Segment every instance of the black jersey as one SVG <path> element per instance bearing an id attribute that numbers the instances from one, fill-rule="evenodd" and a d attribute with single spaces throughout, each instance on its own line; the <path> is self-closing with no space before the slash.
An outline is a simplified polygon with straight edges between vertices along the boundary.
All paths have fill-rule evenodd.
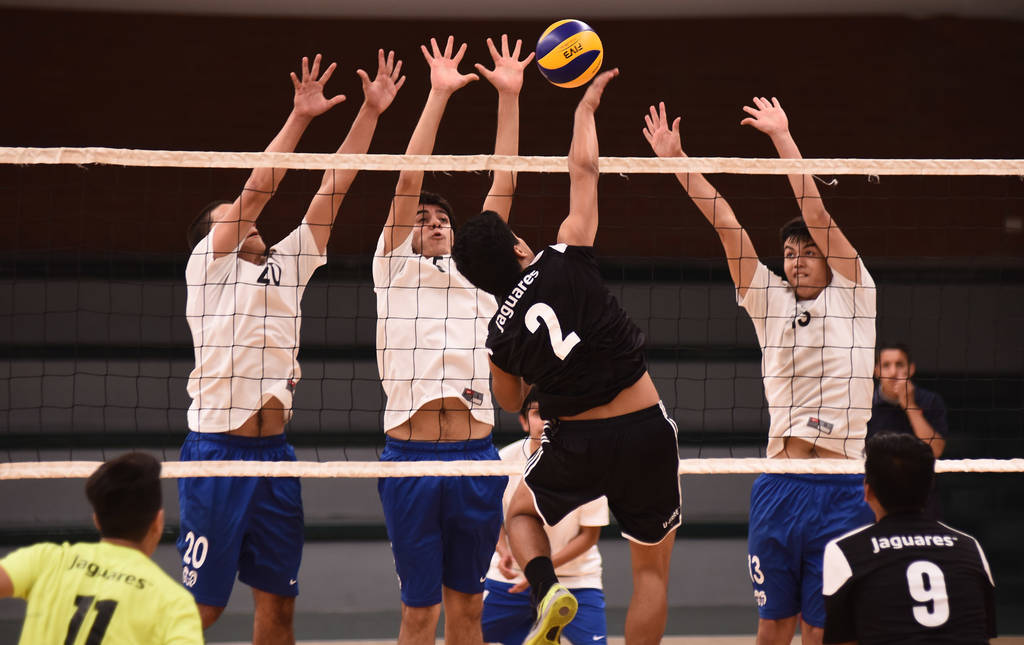
<path id="1" fill-rule="evenodd" d="M 644 334 L 631 320 L 603 283 L 592 247 L 571 246 L 555 244 L 540 252 L 522 273 L 516 287 L 499 302 L 499 308 L 489 325 L 486 345 L 496 366 L 510 374 L 522 377 L 536 388 L 540 414 L 546 418 L 571 416 L 611 401 L 619 392 L 633 384 L 645 373 Z"/>
<path id="2" fill-rule="evenodd" d="M 923 515 L 886 515 L 876 523 L 840 537 L 827 544 L 824 555 L 824 591 L 826 608 L 824 643 L 857 641 L 862 645 L 886 643 L 970 644 L 985 643 L 995 635 L 993 584 L 989 567 L 979 543 L 971 536 L 923 516 Z"/>

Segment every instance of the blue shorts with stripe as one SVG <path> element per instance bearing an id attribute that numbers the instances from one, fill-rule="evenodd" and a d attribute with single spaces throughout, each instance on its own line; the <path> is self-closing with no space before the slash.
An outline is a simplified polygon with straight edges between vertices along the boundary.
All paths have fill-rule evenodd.
<path id="1" fill-rule="evenodd" d="M 506 476 L 480 477 L 454 476 L 450 477 L 387 477 L 378 479 L 378 487 L 401 590 L 402 603 L 411 607 L 425 607 L 441 603 L 443 586 L 467 594 L 481 593 L 502 522 L 502 498 L 507 482 Z M 384 461 L 419 461 L 498 460 L 499 456 L 490 437 L 458 442 L 401 441 L 388 437 L 380 459 Z"/>
<path id="2" fill-rule="evenodd" d="M 825 613 L 822 586 L 824 548 L 830 540 L 854 529 L 874 521 L 874 514 L 864 500 L 863 475 L 761 474 L 752 487 L 748 541 L 748 564 L 759 614 L 762 619 L 781 619 L 802 614 L 802 619 L 812 626 L 824 627 Z"/>
<path id="3" fill-rule="evenodd" d="M 521 645 L 536 618 L 536 609 L 531 605 L 529 589 L 519 593 L 510 593 L 511 584 L 488 578 L 485 583 L 485 592 L 482 618 L 483 640 L 489 643 L 501 643 L 505 645 Z M 575 645 L 605 645 L 607 633 L 605 610 L 605 598 L 602 588 L 573 588 L 569 589 L 579 602 L 576 616 L 563 630 L 562 637 Z"/>
<path id="4" fill-rule="evenodd" d="M 251 587 L 280 596 L 291 597 L 298 595 L 297 580 L 304 540 L 304 526 L 300 482 L 298 478 L 264 477 L 202 477 L 178 479 L 181 530 L 177 543 L 182 559 L 182 581 L 199 603 L 216 607 L 226 607 L 236 577 Z M 284 434 L 261 438 L 244 437 L 222 434 L 190 432 L 181 450 L 181 461 L 295 461 L 296 457 Z"/>

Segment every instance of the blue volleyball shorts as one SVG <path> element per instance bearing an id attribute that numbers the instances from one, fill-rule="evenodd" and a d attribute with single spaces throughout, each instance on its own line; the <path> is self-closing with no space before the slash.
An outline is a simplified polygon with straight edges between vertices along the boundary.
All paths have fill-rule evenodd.
<path id="1" fill-rule="evenodd" d="M 751 492 L 750 518 L 748 540 L 748 566 L 760 619 L 782 619 L 802 614 L 802 619 L 812 626 L 824 627 L 825 613 L 822 591 L 823 555 L 825 546 L 832 539 L 875 520 L 873 513 L 864 500 L 863 475 L 822 475 L 762 474 L 756 479 Z"/>
<path id="2" fill-rule="evenodd" d="M 442 586 L 467 594 L 483 593 L 486 574 L 503 519 L 502 498 L 507 482 L 506 476 L 488 476 L 482 477 L 453 476 L 449 477 L 384 477 L 377 481 L 400 586 L 402 603 L 411 607 L 425 607 L 439 604 L 442 599 Z M 500 460 L 490 437 L 458 442 L 401 441 L 388 437 L 380 459 L 384 461 L 423 461 Z"/>
<path id="3" fill-rule="evenodd" d="M 182 559 L 182 581 L 199 603 L 216 607 L 226 607 L 236 577 L 253 588 L 284 597 L 298 596 L 298 574 L 304 541 L 304 529 L 300 482 L 298 478 L 267 477 L 201 477 L 178 479 L 181 530 L 177 543 Z M 181 461 L 295 461 L 296 457 L 284 434 L 263 438 L 242 437 L 220 434 L 190 432 L 181 450 Z"/>

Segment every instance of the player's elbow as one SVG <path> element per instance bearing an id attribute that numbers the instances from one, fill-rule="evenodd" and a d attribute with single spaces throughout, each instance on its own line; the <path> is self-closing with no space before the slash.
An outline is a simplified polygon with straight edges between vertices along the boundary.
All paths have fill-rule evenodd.
<path id="1" fill-rule="evenodd" d="M 586 178 L 591 177 L 595 178 L 599 176 L 599 166 L 597 156 L 585 155 L 576 153 L 569 156 L 569 173 L 571 178 Z"/>

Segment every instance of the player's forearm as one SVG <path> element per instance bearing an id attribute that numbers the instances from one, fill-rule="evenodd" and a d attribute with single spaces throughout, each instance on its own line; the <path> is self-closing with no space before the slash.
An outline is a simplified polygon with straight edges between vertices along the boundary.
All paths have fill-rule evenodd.
<path id="1" fill-rule="evenodd" d="M 517 93 L 499 93 L 497 124 L 494 155 L 511 156 L 518 156 L 519 142 L 519 98 Z M 495 171 L 491 187 L 488 193 L 488 207 L 497 212 L 507 220 L 515 190 L 516 177 L 515 173 L 507 171 Z"/>
<path id="2" fill-rule="evenodd" d="M 405 154 L 410 155 L 428 155 L 432 154 L 440 124 L 442 118 L 451 94 L 432 89 L 429 94 L 426 103 L 407 146 Z M 424 173 L 420 170 L 407 170 L 400 173 L 396 195 L 418 197 Z"/>
<path id="3" fill-rule="evenodd" d="M 364 104 L 354 120 L 346 137 L 336 152 L 338 154 L 365 154 L 368 150 L 377 126 L 380 114 L 369 108 Z M 319 193 L 327 192 L 335 194 L 345 194 L 359 171 L 355 169 L 335 170 L 328 169 L 324 174 Z"/>
<path id="4" fill-rule="evenodd" d="M 293 152 L 312 119 L 307 116 L 299 115 L 293 110 L 289 115 L 283 127 L 266 148 L 264 152 Z M 249 197 L 259 199 L 262 195 L 267 201 L 273 195 L 286 172 L 285 168 L 273 168 L 265 167 L 253 169 L 245 185 L 245 191 Z"/>
<path id="5" fill-rule="evenodd" d="M 589 549 L 596 544 L 600 533 L 600 527 L 582 527 L 580 532 L 561 549 L 557 552 L 552 554 L 551 559 L 553 564 L 556 568 L 568 563 L 585 553 Z"/>
<path id="6" fill-rule="evenodd" d="M 828 226 L 831 220 L 824 206 L 813 175 L 789 174 L 788 179 L 805 221 L 810 226 Z M 781 159 L 799 159 L 803 158 L 790 132 L 786 131 L 772 135 L 771 139 Z"/>
<path id="7" fill-rule="evenodd" d="M 921 409 L 915 407 L 904 410 L 909 422 L 916 436 L 922 441 L 927 444 L 932 448 L 933 454 L 937 457 L 941 456 L 945 445 L 945 441 L 940 434 L 935 431 L 933 427 L 928 421 Z"/>
<path id="8" fill-rule="evenodd" d="M 574 118 L 574 129 L 568 157 L 570 178 L 591 176 L 596 177 L 599 173 L 599 150 L 594 112 L 591 108 L 581 105 L 576 110 Z"/>

